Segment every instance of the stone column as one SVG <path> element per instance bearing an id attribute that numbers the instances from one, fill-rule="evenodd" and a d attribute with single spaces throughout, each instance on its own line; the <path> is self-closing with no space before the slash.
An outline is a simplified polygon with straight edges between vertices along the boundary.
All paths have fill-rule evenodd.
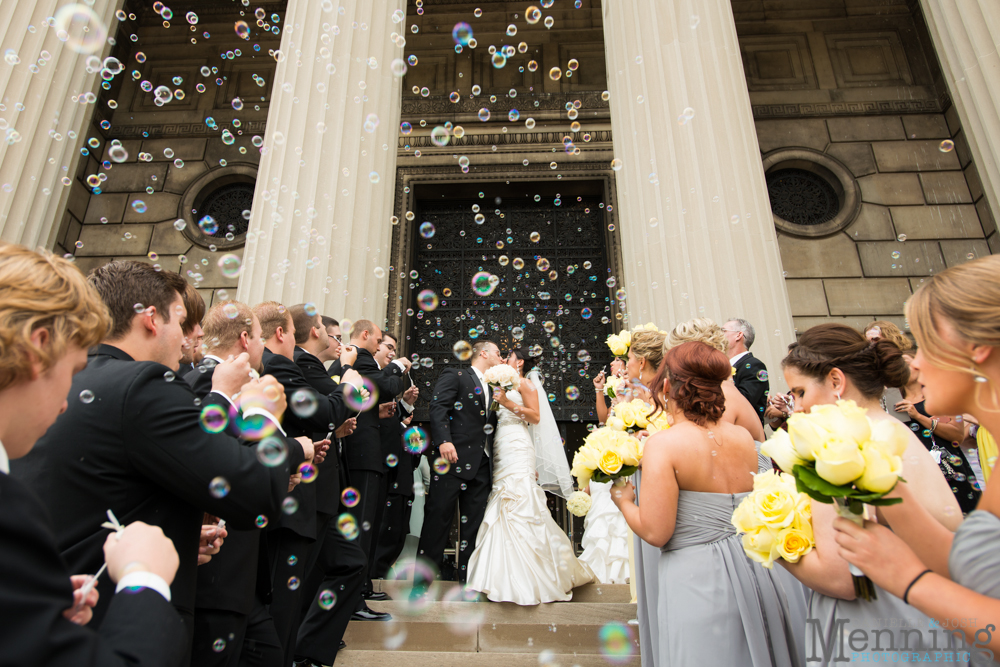
<path id="1" fill-rule="evenodd" d="M 249 304 L 271 299 L 290 305 L 313 301 L 321 313 L 339 318 L 384 320 L 389 276 L 391 223 L 396 160 L 396 142 L 401 110 L 401 80 L 392 71 L 393 60 L 403 58 L 403 50 L 391 37 L 391 33 L 405 34 L 406 21 L 394 22 L 394 12 L 405 12 L 405 0 L 352 0 L 336 2 L 289 0 L 273 88 L 238 297 Z"/>
<path id="2" fill-rule="evenodd" d="M 90 20 L 70 25 L 72 29 L 61 35 L 50 20 L 65 3 L 61 0 L 4 0 L 0 5 L 0 90 L 0 239 L 30 246 L 51 248 L 73 187 L 81 148 L 87 142 L 83 134 L 92 115 L 100 82 L 96 68 L 88 73 L 86 61 L 92 55 L 104 60 L 111 48 L 101 35 L 116 29 L 115 13 L 124 0 L 95 0 Z M 80 44 L 76 38 L 86 36 L 86 44 Z M 83 25 L 90 29 L 85 35 L 81 30 Z"/>
<path id="3" fill-rule="evenodd" d="M 956 107 L 988 202 L 995 216 L 1000 214 L 1000 52 L 1000 5 L 994 0 L 921 0 L 921 6 L 953 101 Z"/>
<path id="4" fill-rule="evenodd" d="M 621 163 L 616 180 L 627 310 L 631 326 L 651 321 L 666 329 L 693 317 L 706 316 L 722 323 L 730 317 L 743 317 L 753 324 L 758 334 L 752 352 L 763 359 L 778 380 L 778 363 L 795 337 L 730 0 L 672 0 L 665 2 L 618 0 L 602 3 L 615 156 Z"/>

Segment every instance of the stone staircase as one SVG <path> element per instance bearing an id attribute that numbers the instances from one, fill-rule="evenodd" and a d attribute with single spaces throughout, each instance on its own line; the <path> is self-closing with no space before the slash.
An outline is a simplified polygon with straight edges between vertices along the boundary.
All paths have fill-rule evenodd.
<path id="1" fill-rule="evenodd" d="M 428 595 L 421 601 L 409 601 L 410 581 L 375 581 L 375 590 L 385 591 L 393 600 L 369 603 L 374 610 L 391 612 L 395 620 L 389 622 L 350 622 L 344 638 L 349 648 L 338 654 L 336 667 L 383 667 L 387 665 L 404 665 L 408 667 L 607 667 L 611 665 L 639 667 L 639 652 L 636 628 L 627 624 L 636 614 L 628 586 L 591 584 L 575 589 L 572 602 L 523 607 L 510 603 L 468 600 L 456 582 L 434 582 Z"/>

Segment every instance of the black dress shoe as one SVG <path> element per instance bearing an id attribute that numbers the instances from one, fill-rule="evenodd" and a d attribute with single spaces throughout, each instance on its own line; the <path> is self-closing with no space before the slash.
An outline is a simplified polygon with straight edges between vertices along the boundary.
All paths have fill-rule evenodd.
<path id="1" fill-rule="evenodd" d="M 384 592 L 372 592 L 366 594 L 363 596 L 365 600 L 376 601 L 385 601 L 393 599 Z"/>
<path id="2" fill-rule="evenodd" d="M 347 645 L 345 641 L 341 639 L 338 650 L 342 650 L 346 649 Z"/>
<path id="3" fill-rule="evenodd" d="M 351 619 L 361 621 L 389 621 L 393 619 L 390 614 L 385 612 L 379 612 L 366 608 L 353 612 Z"/>

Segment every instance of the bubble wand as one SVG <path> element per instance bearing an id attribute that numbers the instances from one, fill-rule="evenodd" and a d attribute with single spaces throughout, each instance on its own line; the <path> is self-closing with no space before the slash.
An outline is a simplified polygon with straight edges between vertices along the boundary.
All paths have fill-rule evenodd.
<path id="1" fill-rule="evenodd" d="M 80 611 L 83 607 L 87 598 L 96 585 L 99 578 L 107 568 L 107 562 L 105 562 L 95 575 L 80 588 L 81 595 L 79 600 L 73 608 L 74 613 Z M 124 528 L 115 516 L 112 510 L 108 509 L 107 514 L 109 521 L 103 522 L 100 526 L 115 531 L 116 539 L 120 539 L 122 533 Z"/>

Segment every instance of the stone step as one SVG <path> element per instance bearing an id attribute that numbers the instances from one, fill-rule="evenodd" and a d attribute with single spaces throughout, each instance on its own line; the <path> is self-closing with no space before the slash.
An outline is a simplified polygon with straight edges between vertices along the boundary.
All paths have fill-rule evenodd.
<path id="1" fill-rule="evenodd" d="M 626 584 L 587 584 L 573 589 L 573 603 L 629 603 L 631 599 L 630 587 Z M 412 587 L 411 580 L 374 580 L 374 591 L 386 592 L 391 598 L 398 599 L 408 595 Z M 435 581 L 431 584 L 429 598 L 436 600 L 440 600 L 450 595 L 457 595 L 460 583 L 452 581 Z"/>
<path id="2" fill-rule="evenodd" d="M 635 616 L 635 606 L 627 603 L 556 603 L 527 607 L 506 603 L 478 602 L 429 602 L 413 606 L 406 600 L 382 602 L 368 602 L 372 609 L 393 613 L 394 620 L 390 622 L 351 621 L 344 638 L 350 647 L 360 650 L 388 650 L 442 652 L 538 653 L 547 650 L 560 654 L 599 655 L 608 645 L 608 634 L 601 629 L 610 623 L 619 629 L 617 637 L 637 652 L 636 631 L 626 623 Z"/>
<path id="3" fill-rule="evenodd" d="M 607 667 L 611 664 L 627 667 L 637 667 L 640 661 L 637 650 L 630 658 L 615 659 L 613 663 L 605 655 L 581 655 L 549 653 L 463 653 L 404 651 L 397 651 L 390 654 L 383 650 L 356 650 L 348 646 L 347 650 L 338 653 L 336 667 L 384 667 L 388 665 L 406 665 L 406 667 L 495 667 L 499 665 L 506 667 Z"/>

